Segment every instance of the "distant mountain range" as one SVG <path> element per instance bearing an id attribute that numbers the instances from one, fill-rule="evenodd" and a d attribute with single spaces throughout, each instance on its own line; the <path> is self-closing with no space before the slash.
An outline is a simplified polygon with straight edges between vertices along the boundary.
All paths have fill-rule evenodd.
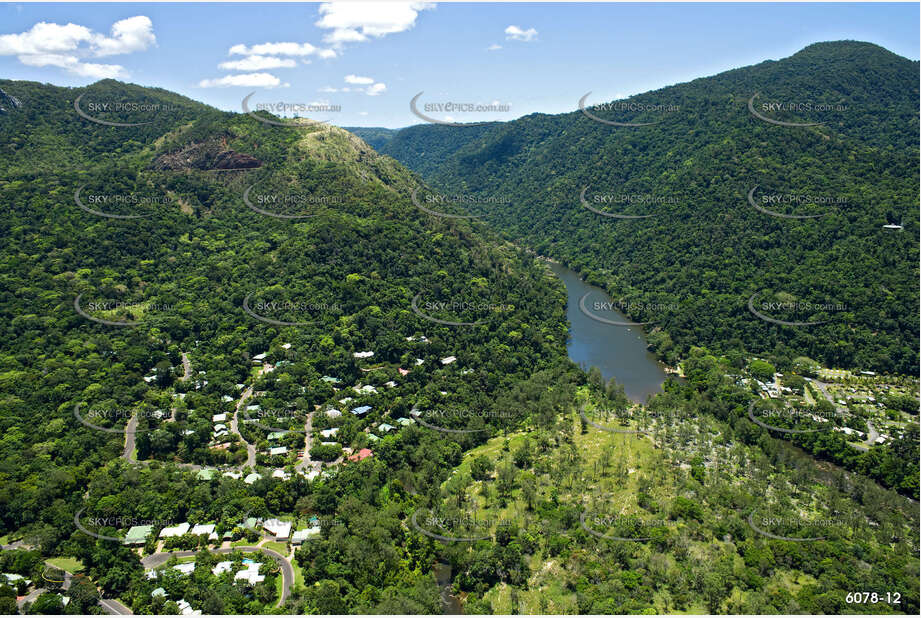
<path id="1" fill-rule="evenodd" d="M 698 344 L 724 351 L 743 350 L 786 358 L 803 354 L 834 366 L 912 373 L 918 371 L 918 202 L 919 64 L 868 43 L 844 41 L 812 44 L 785 60 L 765 62 L 607 103 L 583 98 L 583 109 L 564 114 L 532 114 L 513 121 L 469 126 L 418 125 L 398 131 L 378 148 L 447 193 L 469 195 L 464 213 L 478 215 L 505 237 L 565 263 L 608 290 L 634 320 L 648 322 L 652 344 L 665 359 L 674 360 Z M 609 86 L 601 76 L 595 90 Z M 573 93 L 574 109 L 583 93 Z"/>

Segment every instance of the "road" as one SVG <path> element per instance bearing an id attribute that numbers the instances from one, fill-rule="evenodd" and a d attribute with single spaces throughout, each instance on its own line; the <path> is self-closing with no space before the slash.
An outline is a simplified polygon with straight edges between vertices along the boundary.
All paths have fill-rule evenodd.
<path id="1" fill-rule="evenodd" d="M 181 354 L 184 372 L 184 374 L 180 381 L 186 381 L 190 379 L 192 370 L 190 361 L 187 354 L 183 351 Z"/>
<path id="2" fill-rule="evenodd" d="M 249 386 L 243 392 L 235 408 L 234 414 L 231 420 L 230 428 L 232 433 L 237 434 L 246 446 L 247 454 L 247 458 L 244 466 L 248 466 L 255 470 L 256 464 L 256 451 L 255 446 L 246 441 L 239 430 L 238 417 L 247 399 L 252 396 L 253 386 Z"/>
<path id="3" fill-rule="evenodd" d="M 238 547 L 211 549 L 210 553 L 230 553 L 238 550 L 246 553 L 261 552 L 275 559 L 281 567 L 283 579 L 283 586 L 281 598 L 276 604 L 277 607 L 283 605 L 289 595 L 294 582 L 294 569 L 289 559 L 276 551 L 261 546 L 239 546 Z M 203 550 L 190 551 L 164 552 L 152 554 L 143 558 L 141 562 L 145 569 L 157 568 L 168 561 L 172 556 L 181 557 L 193 556 Z"/>
<path id="4" fill-rule="evenodd" d="M 101 599 L 99 601 L 99 605 L 110 614 L 117 615 L 132 615 L 133 613 L 130 609 L 119 601 L 114 599 Z"/>
<path id="5" fill-rule="evenodd" d="M 310 454 L 312 435 L 312 422 L 313 412 L 308 413 L 304 428 L 305 434 L 305 441 L 304 454 L 301 461 L 295 466 L 295 471 L 298 472 L 308 468 L 315 470 L 319 470 L 323 464 L 313 461 Z"/>
<path id="6" fill-rule="evenodd" d="M 136 411 L 128 421 L 125 431 L 125 444 L 122 457 L 127 461 L 132 462 L 135 448 L 136 438 L 135 439 L 138 423 L 138 419 Z"/>

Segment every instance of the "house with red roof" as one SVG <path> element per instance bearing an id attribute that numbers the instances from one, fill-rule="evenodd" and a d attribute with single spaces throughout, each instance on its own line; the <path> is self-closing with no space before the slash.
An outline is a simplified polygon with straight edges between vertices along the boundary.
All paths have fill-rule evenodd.
<path id="1" fill-rule="evenodd" d="M 361 461 L 364 459 L 373 455 L 373 450 L 366 448 L 361 448 L 358 453 L 349 456 L 348 459 L 350 461 Z"/>

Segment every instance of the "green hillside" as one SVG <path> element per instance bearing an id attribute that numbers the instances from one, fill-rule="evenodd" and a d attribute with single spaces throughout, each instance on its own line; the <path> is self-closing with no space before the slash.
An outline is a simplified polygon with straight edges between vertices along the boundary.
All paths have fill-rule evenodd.
<path id="1" fill-rule="evenodd" d="M 479 215 L 502 235 L 579 270 L 588 282 L 605 287 L 633 320 L 648 322 L 656 352 L 670 363 L 685 355 L 692 345 L 705 345 L 721 352 L 742 351 L 772 357 L 781 369 L 801 353 L 827 365 L 915 375 L 918 367 L 918 64 L 871 44 L 845 41 L 811 45 L 789 58 L 758 64 L 604 104 L 588 97 L 583 111 L 555 115 L 537 114 L 484 128 L 423 125 L 402 130 L 382 148 L 446 193 L 498 198 L 485 206 L 469 200 L 466 213 Z M 748 304 L 770 319 L 797 323 L 794 327 L 758 318 Z"/>

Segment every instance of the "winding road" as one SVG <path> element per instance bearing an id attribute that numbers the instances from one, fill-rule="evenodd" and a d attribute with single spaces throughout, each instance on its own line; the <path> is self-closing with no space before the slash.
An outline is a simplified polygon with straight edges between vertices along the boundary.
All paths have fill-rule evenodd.
<path id="1" fill-rule="evenodd" d="M 282 594 L 275 607 L 280 607 L 287 599 L 293 586 L 295 576 L 293 567 L 289 559 L 276 551 L 260 546 L 240 546 L 228 548 L 221 548 L 208 550 L 212 553 L 222 554 L 231 553 L 238 550 L 245 553 L 261 552 L 276 560 L 281 567 L 283 582 Z M 144 557 L 141 562 L 146 569 L 156 568 L 167 562 L 172 557 L 187 557 L 194 556 L 204 550 L 189 551 L 161 552 Z"/>
<path id="2" fill-rule="evenodd" d="M 247 457 L 244 467 L 248 466 L 254 470 L 256 466 L 256 450 L 254 445 L 247 442 L 239 430 L 238 417 L 247 399 L 252 396 L 253 386 L 249 386 L 242 394 L 235 408 L 234 414 L 231 420 L 230 428 L 233 433 L 239 436 L 242 442 L 246 445 Z"/>

